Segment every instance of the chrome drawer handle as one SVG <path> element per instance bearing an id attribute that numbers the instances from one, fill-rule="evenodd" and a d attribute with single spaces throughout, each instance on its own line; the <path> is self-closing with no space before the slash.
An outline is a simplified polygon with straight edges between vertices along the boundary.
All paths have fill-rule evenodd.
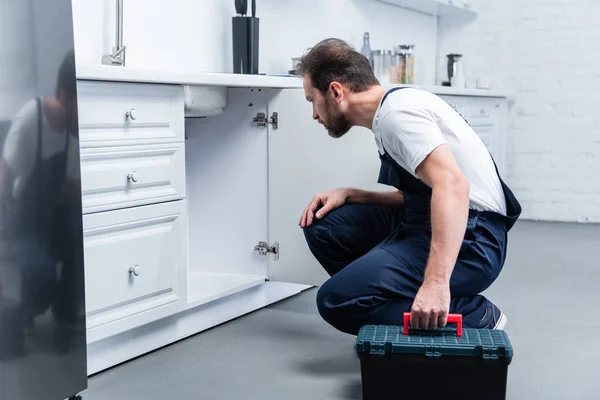
<path id="1" fill-rule="evenodd" d="M 139 178 L 138 172 L 134 171 L 133 172 L 127 175 L 128 182 L 129 181 L 130 181 L 134 183 L 138 182 Z"/>
<path id="2" fill-rule="evenodd" d="M 130 275 L 139 276 L 141 272 L 141 267 L 140 269 L 139 265 L 134 265 L 136 266 L 130 267 L 129 271 Z"/>
<path id="3" fill-rule="evenodd" d="M 133 108 L 133 109 L 130 110 L 126 112 L 126 117 L 131 119 L 132 120 L 136 120 L 137 118 L 137 110 Z"/>

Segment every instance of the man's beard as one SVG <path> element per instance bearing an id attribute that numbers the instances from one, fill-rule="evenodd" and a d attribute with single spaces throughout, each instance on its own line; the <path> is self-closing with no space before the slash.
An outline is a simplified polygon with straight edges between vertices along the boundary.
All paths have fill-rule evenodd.
<path id="1" fill-rule="evenodd" d="M 332 106 L 330 102 L 327 102 L 327 110 L 329 118 L 327 122 L 326 127 L 329 135 L 334 138 L 340 138 L 348 132 L 352 126 L 350 119 L 345 115 L 336 111 Z"/>

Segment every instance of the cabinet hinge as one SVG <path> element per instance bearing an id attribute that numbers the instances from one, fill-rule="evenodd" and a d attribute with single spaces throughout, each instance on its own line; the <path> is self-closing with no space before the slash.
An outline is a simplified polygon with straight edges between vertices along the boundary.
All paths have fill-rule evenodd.
<path id="1" fill-rule="evenodd" d="M 272 253 L 275 260 L 279 259 L 279 243 L 277 242 L 274 243 L 273 246 L 269 246 L 267 242 L 260 241 L 255 247 L 254 250 L 258 252 L 261 255 L 265 256 L 269 254 L 270 253 Z"/>
<path id="2" fill-rule="evenodd" d="M 257 124 L 258 126 L 265 127 L 268 123 L 272 124 L 273 128 L 274 129 L 278 129 L 278 113 L 274 112 L 270 118 L 267 118 L 266 114 L 264 113 L 257 113 L 257 115 L 253 118 L 253 122 Z"/>

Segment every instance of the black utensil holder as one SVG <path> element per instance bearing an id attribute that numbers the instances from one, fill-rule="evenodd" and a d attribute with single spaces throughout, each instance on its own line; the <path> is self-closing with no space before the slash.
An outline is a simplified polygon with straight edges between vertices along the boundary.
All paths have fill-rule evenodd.
<path id="1" fill-rule="evenodd" d="M 232 20 L 233 61 L 233 73 L 248 74 L 258 74 L 259 70 L 259 18 L 242 16 L 234 16 Z"/>

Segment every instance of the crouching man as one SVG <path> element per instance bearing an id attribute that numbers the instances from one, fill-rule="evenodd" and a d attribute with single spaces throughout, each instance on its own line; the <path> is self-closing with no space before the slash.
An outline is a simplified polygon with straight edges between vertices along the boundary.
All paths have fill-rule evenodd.
<path id="1" fill-rule="evenodd" d="M 411 327 L 427 329 L 446 326 L 448 313 L 462 314 L 464 327 L 487 329 L 503 329 L 507 319 L 502 311 L 480 293 L 490 286 L 500 273 L 506 258 L 507 234 L 521 214 L 521 205 L 499 175 L 492 157 L 478 136 L 465 120 L 443 100 L 432 93 L 412 88 L 396 88 L 386 91 L 378 82 L 367 59 L 341 40 L 327 39 L 317 44 L 303 57 L 299 67 L 307 100 L 313 104 L 313 118 L 325 127 L 331 137 L 340 138 L 356 125 L 371 129 L 379 151 L 381 166 L 378 182 L 395 188 L 388 192 L 372 192 L 348 188 L 317 194 L 306 208 L 300 220 L 309 248 L 330 277 L 319 290 L 317 298 L 319 312 L 328 323 L 342 332 L 356 334 L 364 324 L 402 325 L 404 312 L 411 312 Z"/>

